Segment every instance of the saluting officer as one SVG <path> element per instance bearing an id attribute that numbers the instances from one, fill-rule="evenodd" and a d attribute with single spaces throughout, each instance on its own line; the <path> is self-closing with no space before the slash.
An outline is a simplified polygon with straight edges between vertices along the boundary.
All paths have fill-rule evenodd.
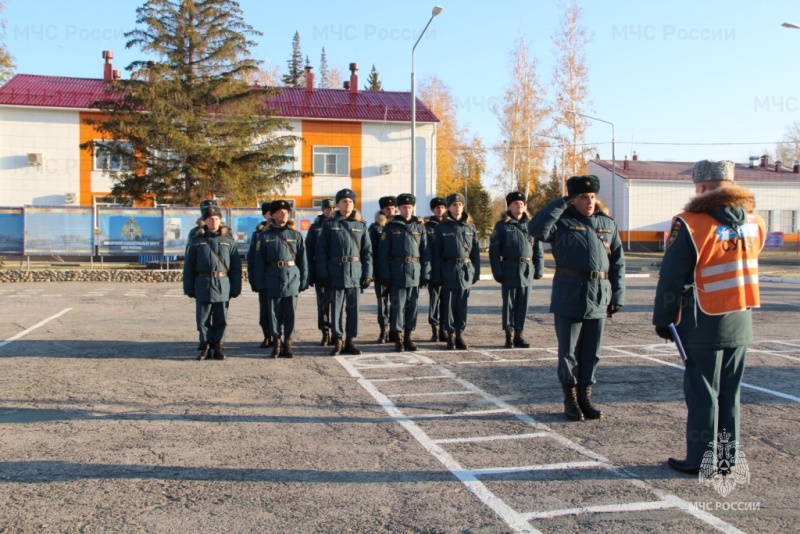
<path id="1" fill-rule="evenodd" d="M 368 288 L 372 281 L 373 265 L 372 249 L 365 222 L 354 206 L 356 195 L 351 189 L 343 189 L 336 193 L 337 210 L 330 220 L 325 221 L 316 244 L 316 262 L 317 274 L 316 283 L 328 289 L 332 310 L 333 350 L 330 355 L 338 355 L 343 351 L 349 354 L 357 355 L 362 353 L 353 343 L 358 333 L 358 318 L 359 290 Z M 342 317 L 346 312 L 346 328 Z M 342 338 L 346 333 L 346 340 L 343 345 Z"/>
<path id="2" fill-rule="evenodd" d="M 462 336 L 467 320 L 467 308 L 470 289 L 480 278 L 480 252 L 476 230 L 469 215 L 465 210 L 465 199 L 463 195 L 457 193 L 446 196 L 447 214 L 444 221 L 436 227 L 432 253 L 432 283 L 442 285 L 442 319 L 447 331 L 447 350 L 467 350 L 468 347 Z"/>
<path id="3" fill-rule="evenodd" d="M 598 419 L 603 413 L 592 405 L 591 392 L 600 353 L 605 319 L 618 312 L 623 305 L 625 284 L 624 276 L 625 262 L 622 246 L 615 221 L 606 213 L 596 196 L 600 188 L 597 176 L 572 176 L 567 182 L 568 196 L 551 202 L 538 212 L 529 224 L 529 232 L 537 239 L 551 244 L 556 266 L 552 289 L 550 311 L 553 315 L 558 343 L 558 376 L 564 392 L 565 415 L 569 420 Z"/>
<path id="4" fill-rule="evenodd" d="M 442 306 L 441 295 L 441 286 L 430 282 L 428 286 L 429 299 L 428 322 L 431 327 L 432 335 L 430 341 L 434 342 L 439 341 L 447 341 L 444 324 L 441 320 L 441 310 Z M 426 229 L 429 249 L 432 249 L 432 245 L 435 235 L 435 229 L 444 219 L 445 214 L 447 210 L 445 199 L 441 197 L 434 197 L 430 202 L 430 207 L 432 215 L 424 219 L 424 225 Z"/>
<path id="5" fill-rule="evenodd" d="M 507 210 L 496 224 L 490 239 L 489 254 L 493 278 L 502 285 L 502 326 L 505 331 L 505 348 L 527 348 L 531 345 L 522 338 L 533 280 L 542 278 L 544 271 L 544 257 L 542 244 L 530 235 L 527 227 L 529 219 L 526 209 L 526 198 L 521 192 L 511 192 L 506 197 Z"/>
<path id="6" fill-rule="evenodd" d="M 265 287 L 263 287 L 263 277 L 257 275 L 254 270 L 257 261 L 256 254 L 256 249 L 260 234 L 268 227 L 270 218 L 270 202 L 264 202 L 261 206 L 262 216 L 265 220 L 257 226 L 251 236 L 248 252 L 246 257 L 247 265 L 248 281 L 252 291 L 258 293 L 259 305 L 259 324 L 262 330 L 263 340 L 260 345 L 260 348 L 267 348 L 273 346 L 272 325 L 271 326 L 272 314 L 268 296 Z"/>
<path id="7" fill-rule="evenodd" d="M 380 240 L 377 268 L 382 285 L 390 287 L 391 301 L 390 326 L 395 340 L 395 351 L 400 352 L 418 350 L 412 339 L 412 333 L 416 327 L 418 308 L 419 289 L 427 285 L 430 278 L 430 252 L 428 248 L 426 232 L 421 220 L 413 214 L 416 198 L 413 194 L 402 194 L 397 197 L 397 202 L 400 213 L 392 218 L 384 228 Z"/>
<path id="8" fill-rule="evenodd" d="M 241 292 L 242 267 L 236 244 L 227 227 L 222 226 L 220 208 L 216 206 L 207 206 L 203 211 L 204 226 L 197 231 L 197 235 L 188 242 L 183 271 L 183 293 L 196 300 L 196 324 L 200 335 L 201 347 L 198 360 L 206 360 L 212 353 L 215 359 L 224 360 L 226 357 L 223 344 L 225 333 L 229 299 L 238 297 Z"/>
<path id="9" fill-rule="evenodd" d="M 308 259 L 308 267 L 309 285 L 315 288 L 317 311 L 317 320 L 318 328 L 322 333 L 322 338 L 319 346 L 328 346 L 331 342 L 331 306 L 328 297 L 328 292 L 316 282 L 316 259 L 315 252 L 317 239 L 321 231 L 323 222 L 331 218 L 334 208 L 334 198 L 326 198 L 321 201 L 321 214 L 317 216 L 315 220 L 311 225 L 307 233 L 305 243 Z"/>
<path id="10" fill-rule="evenodd" d="M 380 210 L 376 212 L 374 222 L 370 225 L 368 230 L 372 248 L 373 256 L 373 261 L 377 262 L 379 247 L 381 236 L 387 224 L 396 213 L 397 199 L 393 196 L 384 196 L 379 199 L 379 204 Z M 389 323 L 390 315 L 390 293 L 388 285 L 384 285 L 380 279 L 376 279 L 375 284 L 375 292 L 378 308 L 377 313 L 380 330 L 376 343 L 382 344 L 387 341 L 387 327 Z"/>
<path id="11" fill-rule="evenodd" d="M 255 274 L 262 280 L 261 284 L 268 297 L 271 314 L 271 334 L 274 340 L 272 358 L 282 357 L 293 358 L 292 336 L 295 328 L 295 313 L 299 293 L 308 289 L 308 278 L 305 245 L 301 234 L 296 229 L 295 221 L 289 215 L 292 206 L 285 200 L 275 200 L 270 205 L 269 210 L 271 218 L 263 232 L 259 234 L 256 250 Z"/>

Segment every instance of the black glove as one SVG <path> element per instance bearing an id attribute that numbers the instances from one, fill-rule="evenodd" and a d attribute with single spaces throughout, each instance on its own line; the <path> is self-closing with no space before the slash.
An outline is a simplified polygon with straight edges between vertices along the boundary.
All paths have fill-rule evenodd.
<path id="1" fill-rule="evenodd" d="M 196 298 L 195 297 L 195 295 L 193 294 L 188 294 L 187 296 L 192 299 Z"/>
<path id="2" fill-rule="evenodd" d="M 311 281 L 310 283 L 309 281 L 309 287 L 314 287 L 315 283 L 316 282 Z"/>
<path id="3" fill-rule="evenodd" d="M 661 338 L 669 341 L 674 342 L 673 336 L 668 327 L 659 326 L 655 326 L 655 331 L 657 335 Z"/>
<path id="4" fill-rule="evenodd" d="M 422 288 L 426 287 L 428 285 L 429 281 L 428 279 L 421 279 L 420 282 L 419 287 Z"/>
<path id="5" fill-rule="evenodd" d="M 240 294 L 241 293 L 231 293 L 230 297 L 233 299 L 237 298 Z"/>
<path id="6" fill-rule="evenodd" d="M 298 290 L 301 292 L 307 291 L 306 290 L 310 287 L 307 285 L 302 287 Z"/>
<path id="7" fill-rule="evenodd" d="M 543 278 L 543 274 L 534 274 L 534 279 L 537 280 Z"/>
<path id="8" fill-rule="evenodd" d="M 379 282 L 381 286 L 388 287 L 391 285 L 391 279 L 383 279 Z"/>
<path id="9" fill-rule="evenodd" d="M 329 287 L 330 283 L 330 282 L 329 278 L 325 277 L 324 277 L 317 279 L 317 285 L 323 290 Z"/>
<path id="10" fill-rule="evenodd" d="M 501 284 L 504 282 L 504 277 L 500 276 L 496 276 L 498 277 L 494 277 L 495 281 Z"/>
<path id="11" fill-rule="evenodd" d="M 607 308 L 607 317 L 610 318 L 615 314 L 619 312 L 622 307 L 622 305 L 618 304 L 609 304 Z"/>
<path id="12" fill-rule="evenodd" d="M 364 290 L 365 290 L 371 286 L 372 281 L 370 278 L 366 278 L 361 280 L 361 289 Z"/>

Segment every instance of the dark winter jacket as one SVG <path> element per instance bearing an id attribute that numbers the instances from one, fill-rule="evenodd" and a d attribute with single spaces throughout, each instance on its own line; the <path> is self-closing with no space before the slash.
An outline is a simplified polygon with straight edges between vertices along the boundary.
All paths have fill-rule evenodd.
<path id="1" fill-rule="evenodd" d="M 490 238 L 489 254 L 493 278 L 498 282 L 508 287 L 529 287 L 533 285 L 533 280 L 542 277 L 544 272 L 544 262 L 543 245 L 528 233 L 529 217 L 524 211 L 518 220 L 507 211 L 501 220 L 497 222 Z"/>
<path id="2" fill-rule="evenodd" d="M 405 288 L 419 286 L 421 281 L 429 282 L 430 278 L 430 253 L 426 231 L 418 217 L 414 216 L 407 220 L 400 215 L 395 215 L 384 228 L 381 236 L 376 270 L 381 283 L 388 280 L 390 286 Z M 406 258 L 416 258 L 417 262 L 407 261 Z"/>
<path id="3" fill-rule="evenodd" d="M 264 231 L 269 223 L 266 220 L 258 224 L 251 236 L 248 251 L 246 257 L 248 281 L 252 291 L 257 292 L 264 289 L 261 284 L 262 280 L 261 277 L 254 275 L 253 269 L 255 265 L 256 249 L 260 233 Z"/>
<path id="4" fill-rule="evenodd" d="M 480 251 L 478 241 L 477 232 L 468 213 L 464 212 L 459 220 L 455 220 L 449 212 L 445 216 L 444 221 L 435 228 L 435 234 L 431 254 L 431 262 L 432 268 L 431 283 L 436 286 L 440 285 L 445 288 L 455 290 L 468 289 L 480 279 Z"/>
<path id="5" fill-rule="evenodd" d="M 318 215 L 307 231 L 305 242 L 305 248 L 307 252 L 309 285 L 312 286 L 315 284 L 316 272 L 316 258 L 315 253 L 316 247 L 316 243 L 321 232 L 322 224 L 326 219 L 324 215 Z"/>
<path id="6" fill-rule="evenodd" d="M 373 258 L 371 242 L 367 232 L 367 226 L 358 211 L 354 210 L 346 219 L 339 211 L 335 211 L 333 218 L 323 222 L 323 226 L 316 244 L 316 283 L 320 283 L 321 279 L 326 279 L 332 288 L 337 289 L 359 287 L 363 281 L 373 277 Z M 341 258 L 358 258 L 358 261 L 342 261 Z"/>
<path id="7" fill-rule="evenodd" d="M 184 259 L 183 280 L 183 286 L 184 294 L 195 297 L 198 302 L 205 303 L 225 302 L 238 296 L 241 292 L 242 267 L 236 244 L 227 227 L 222 227 L 218 232 L 212 233 L 204 227 L 197 231 L 196 236 L 189 241 Z M 221 273 L 225 276 L 216 276 L 212 273 Z"/>
<path id="8" fill-rule="evenodd" d="M 254 277 L 260 280 L 259 284 L 267 293 L 268 297 L 274 298 L 295 296 L 308 287 L 308 276 L 306 251 L 302 234 L 296 230 L 296 222 L 291 218 L 285 226 L 278 226 L 274 221 L 270 221 L 262 232 L 258 234 L 253 272 Z"/>

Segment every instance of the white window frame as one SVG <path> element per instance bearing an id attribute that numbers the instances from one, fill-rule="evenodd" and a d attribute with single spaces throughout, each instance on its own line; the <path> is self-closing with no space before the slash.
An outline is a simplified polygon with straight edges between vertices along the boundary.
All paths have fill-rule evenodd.
<path id="1" fill-rule="evenodd" d="M 782 210 L 781 215 L 781 231 L 790 234 L 798 232 L 798 211 L 794 210 Z"/>
<path id="2" fill-rule="evenodd" d="M 314 146 L 312 154 L 312 168 L 315 175 L 340 176 L 350 176 L 350 147 L 346 146 Z"/>
<path id="3" fill-rule="evenodd" d="M 773 219 L 773 210 L 757 210 L 757 214 L 762 217 L 765 223 L 766 230 L 768 233 L 772 231 L 773 225 L 772 227 Z"/>
<path id="4" fill-rule="evenodd" d="M 106 145 L 115 141 L 101 140 L 93 140 L 93 171 L 99 171 L 114 172 L 127 171 L 131 170 L 130 166 L 118 156 L 112 156 L 106 148 Z M 116 141 L 118 143 L 131 145 L 125 141 Z"/>

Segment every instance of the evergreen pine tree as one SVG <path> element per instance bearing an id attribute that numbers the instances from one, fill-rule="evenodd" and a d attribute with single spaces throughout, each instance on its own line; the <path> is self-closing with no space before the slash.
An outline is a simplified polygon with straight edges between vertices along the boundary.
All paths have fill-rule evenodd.
<path id="1" fill-rule="evenodd" d="M 379 74 L 374 64 L 373 64 L 367 80 L 367 83 L 363 89 L 370 90 L 382 91 L 382 85 L 379 79 Z"/>
<path id="2" fill-rule="evenodd" d="M 292 40 L 292 53 L 291 57 L 287 62 L 287 73 L 282 77 L 284 85 L 290 87 L 300 87 L 304 79 L 303 76 L 303 55 L 301 51 L 300 39 L 299 32 L 296 31 Z"/>
<path id="3" fill-rule="evenodd" d="M 323 88 L 329 88 L 330 78 L 329 69 L 325 49 L 323 46 L 322 49 L 320 59 L 319 78 L 318 83 L 318 87 Z"/>

